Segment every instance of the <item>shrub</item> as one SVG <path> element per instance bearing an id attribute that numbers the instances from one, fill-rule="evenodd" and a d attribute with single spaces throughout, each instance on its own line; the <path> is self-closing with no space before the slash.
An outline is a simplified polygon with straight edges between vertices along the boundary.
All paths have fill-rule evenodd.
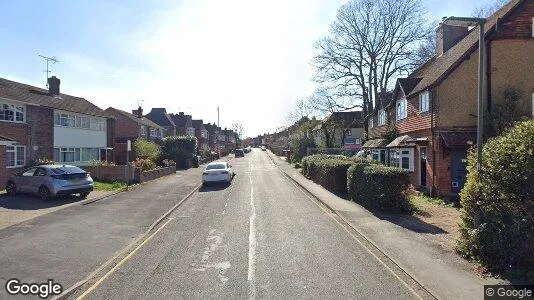
<path id="1" fill-rule="evenodd" d="M 134 166 L 138 168 L 141 168 L 142 171 L 147 171 L 152 170 L 156 168 L 156 164 L 152 161 L 148 159 L 137 158 L 133 163 Z"/>
<path id="2" fill-rule="evenodd" d="M 111 162 L 104 161 L 98 160 L 92 160 L 91 162 L 90 160 L 90 165 L 93 166 L 104 167 L 111 166 L 115 166 L 115 163 Z"/>
<path id="3" fill-rule="evenodd" d="M 505 131 L 502 135 L 491 139 L 484 145 L 481 170 L 480 175 L 476 168 L 476 154 L 472 150 L 468 158 L 468 172 L 467 181 L 460 195 L 460 201 L 463 208 L 462 213 L 462 223 L 460 227 L 461 236 L 457 249 L 464 257 L 474 260 L 491 270 L 500 271 L 508 270 L 513 271 L 532 270 L 534 261 L 534 121 L 524 121 L 519 123 L 512 129 Z"/>
<path id="4" fill-rule="evenodd" d="M 176 166 L 176 162 L 172 160 L 168 159 L 163 159 L 162 162 L 162 166 L 166 167 L 175 166 Z"/>
<path id="5" fill-rule="evenodd" d="M 133 144 L 133 146 L 136 156 L 140 158 L 147 158 L 154 162 L 156 162 L 160 155 L 160 149 L 159 145 L 155 143 L 142 138 L 138 138 Z"/>
<path id="6" fill-rule="evenodd" d="M 333 192 L 345 194 L 347 193 L 347 171 L 350 166 L 356 163 L 363 162 L 368 162 L 368 160 L 359 158 L 349 157 L 338 155 L 331 155 L 320 154 L 316 155 L 308 156 L 302 160 L 302 173 L 308 178 L 321 185 L 327 189 Z"/>
<path id="7" fill-rule="evenodd" d="M 44 158 L 40 158 L 35 160 L 30 161 L 30 166 L 50 165 L 56 164 L 55 163 L 55 161 L 50 159 Z"/>
<path id="8" fill-rule="evenodd" d="M 376 210 L 395 211 L 404 211 L 409 212 L 411 207 L 405 193 L 410 181 L 409 172 L 400 168 L 386 167 L 378 164 L 360 163 L 350 167 L 347 173 L 347 188 L 349 193 L 349 197 L 354 201 L 370 209 Z"/>
<path id="9" fill-rule="evenodd" d="M 164 138 L 162 142 L 161 153 L 161 159 L 167 159 L 174 160 L 178 166 L 183 167 L 187 166 L 187 161 L 192 159 L 196 153 L 197 149 L 197 141 L 196 137 L 190 136 L 169 136 Z"/>

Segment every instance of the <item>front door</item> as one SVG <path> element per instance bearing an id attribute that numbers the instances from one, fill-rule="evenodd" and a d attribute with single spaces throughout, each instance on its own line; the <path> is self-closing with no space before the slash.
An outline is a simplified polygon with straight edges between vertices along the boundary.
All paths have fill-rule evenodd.
<path id="1" fill-rule="evenodd" d="M 451 189 L 453 193 L 459 193 L 463 188 L 466 181 L 467 171 L 466 162 L 467 154 L 467 150 L 453 150 L 452 152 L 451 173 L 452 189 Z"/>
<path id="2" fill-rule="evenodd" d="M 426 187 L 427 185 L 427 172 L 426 168 L 427 158 L 427 147 L 421 147 L 419 148 L 420 156 L 420 184 L 422 187 Z"/>

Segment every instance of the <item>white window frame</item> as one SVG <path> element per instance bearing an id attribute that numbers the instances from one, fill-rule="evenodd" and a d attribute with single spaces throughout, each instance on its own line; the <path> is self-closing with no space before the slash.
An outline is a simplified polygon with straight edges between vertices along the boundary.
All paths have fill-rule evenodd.
<path id="1" fill-rule="evenodd" d="M 369 128 L 373 128 L 374 126 L 374 121 L 372 116 L 369 120 Z"/>
<path id="2" fill-rule="evenodd" d="M 0 101 L 0 107 L 4 112 L 4 118 L 0 120 L 2 122 L 21 123 L 25 123 L 26 121 L 26 106 L 21 104 L 16 104 L 1 100 Z M 12 112 L 13 116 L 13 120 L 9 120 L 5 119 L 5 111 L 9 111 Z M 22 116 L 22 120 L 17 120 L 19 116 Z"/>
<path id="3" fill-rule="evenodd" d="M 378 126 L 379 126 L 385 125 L 386 121 L 385 123 L 386 118 L 386 114 L 384 109 L 380 109 L 378 112 Z"/>
<path id="4" fill-rule="evenodd" d="M 14 145 L 12 146 L 6 146 L 6 168 L 16 168 L 23 167 L 25 166 L 26 152 L 26 147 L 21 145 Z M 9 153 L 13 153 L 14 159 L 14 165 L 8 165 L 7 154 Z M 22 151 L 22 157 L 19 157 L 19 152 L 20 148 Z"/>
<path id="5" fill-rule="evenodd" d="M 426 113 L 429 111 L 430 97 L 430 93 L 429 91 L 425 91 L 419 94 L 419 112 L 422 113 Z"/>
<path id="6" fill-rule="evenodd" d="M 60 127 L 65 127 L 72 128 L 89 130 L 98 131 L 106 131 L 106 123 L 105 119 L 96 118 L 92 118 L 88 116 L 73 114 L 65 112 L 58 111 L 54 113 L 54 125 Z"/>
<path id="7" fill-rule="evenodd" d="M 147 127 L 145 125 L 141 125 L 140 128 L 140 134 L 144 136 L 146 136 L 147 132 Z"/>
<path id="8" fill-rule="evenodd" d="M 402 98 L 396 102 L 396 120 L 402 120 L 407 118 L 407 100 L 406 98 Z"/>
<path id="9" fill-rule="evenodd" d="M 150 128 L 150 137 L 156 137 L 156 129 L 154 128 Z"/>
<path id="10" fill-rule="evenodd" d="M 101 148 L 73 147 L 54 147 L 54 161 L 57 163 L 71 163 L 73 164 L 89 162 L 93 160 L 99 160 L 100 156 L 100 152 Z M 82 159 L 87 155 L 88 149 L 97 149 L 96 153 L 97 155 L 91 159 L 87 160 Z M 66 161 L 62 159 L 64 153 L 73 153 L 74 161 Z"/>
<path id="11" fill-rule="evenodd" d="M 410 148 L 394 148 L 390 150 L 390 166 L 408 170 L 408 171 L 413 172 L 414 172 L 414 149 Z M 408 168 L 402 168 L 402 159 L 404 158 L 408 158 Z"/>

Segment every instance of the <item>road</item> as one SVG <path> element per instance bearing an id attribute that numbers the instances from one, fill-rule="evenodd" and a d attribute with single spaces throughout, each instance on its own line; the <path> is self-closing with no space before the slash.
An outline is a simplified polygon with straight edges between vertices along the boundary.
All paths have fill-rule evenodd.
<path id="1" fill-rule="evenodd" d="M 353 238 L 335 219 L 280 173 L 265 152 L 255 149 L 244 158 L 238 158 L 231 161 L 236 173 L 234 180 L 230 186 L 217 186 L 202 188 L 171 214 L 149 238 L 115 267 L 84 287 L 76 296 L 88 299 L 149 299 L 268 298 L 273 299 L 314 298 L 412 299 L 417 297 L 398 279 Z"/>

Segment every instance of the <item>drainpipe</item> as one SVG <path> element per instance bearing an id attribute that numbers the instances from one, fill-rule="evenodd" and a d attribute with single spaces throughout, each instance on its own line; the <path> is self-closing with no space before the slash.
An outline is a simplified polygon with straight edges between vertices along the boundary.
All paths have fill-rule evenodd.
<path id="1" fill-rule="evenodd" d="M 430 100 L 431 120 L 431 130 L 432 152 L 432 179 L 431 192 L 431 196 L 434 197 L 436 193 L 435 194 L 436 187 L 435 183 L 436 179 L 436 151 L 435 149 L 436 145 L 435 141 L 434 122 L 434 115 L 435 111 L 434 108 L 434 104 L 436 101 L 437 92 L 429 91 L 430 92 L 430 96 L 431 102 Z M 436 91 L 436 89 L 433 90 Z"/>

